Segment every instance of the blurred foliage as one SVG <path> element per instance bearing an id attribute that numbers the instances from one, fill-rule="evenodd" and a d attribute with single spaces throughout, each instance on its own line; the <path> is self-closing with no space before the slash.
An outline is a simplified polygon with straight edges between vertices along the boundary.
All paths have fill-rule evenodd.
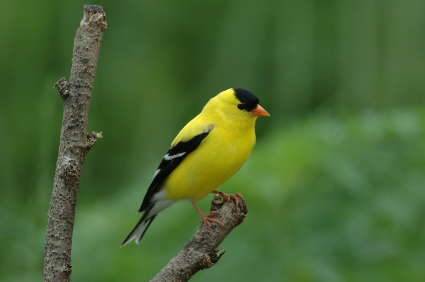
<path id="1" fill-rule="evenodd" d="M 217 276 L 232 281 L 425 281 L 425 245 L 425 141 L 425 52 L 425 3 L 420 1 L 115 1 L 101 2 L 107 15 L 108 29 L 104 35 L 93 93 L 88 130 L 103 131 L 103 137 L 88 154 L 79 191 L 72 257 L 72 281 L 147 281 L 159 271 L 192 235 L 200 217 L 188 203 L 176 204 L 158 217 L 139 246 L 132 244 L 120 250 L 119 245 L 138 220 L 136 213 L 155 169 L 172 140 L 185 123 L 197 114 L 210 97 L 230 87 L 243 87 L 253 92 L 272 116 L 257 121 L 258 144 L 244 168 L 221 188 L 227 193 L 242 192 L 250 209 L 246 221 L 222 243 L 228 250 L 217 266 L 197 274 L 192 281 L 212 281 Z M 59 141 L 63 103 L 53 85 L 61 76 L 69 77 L 74 37 L 85 1 L 11 1 L 5 0 L 0 11 L 0 234 L 0 281 L 40 281 L 42 276 L 45 228 Z M 211 197 L 199 203 L 206 212 Z"/>

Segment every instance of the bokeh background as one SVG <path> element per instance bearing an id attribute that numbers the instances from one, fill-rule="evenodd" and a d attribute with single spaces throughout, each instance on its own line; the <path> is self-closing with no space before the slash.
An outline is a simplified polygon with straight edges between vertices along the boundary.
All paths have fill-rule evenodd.
<path id="1" fill-rule="evenodd" d="M 107 15 L 108 29 L 104 34 L 90 109 L 88 130 L 103 131 L 104 139 L 99 140 L 87 156 L 78 197 L 72 255 L 72 281 L 148 281 L 172 258 L 197 229 L 200 218 L 188 202 L 178 203 L 157 217 L 140 245 L 119 246 L 138 220 L 137 211 L 157 166 L 178 131 L 200 111 L 209 98 L 230 87 L 245 88 L 256 94 L 271 117 L 257 120 L 257 145 L 242 170 L 220 188 L 227 193 L 242 192 L 248 204 L 248 217 L 221 245 L 228 250 L 217 265 L 195 275 L 192 281 L 383 281 L 425 281 L 425 1 L 374 1 L 117 1 L 107 0 L 96 2 L 46 0 L 32 1 L 1 1 L 0 25 L 0 281 L 42 281 L 44 240 L 62 119 L 62 101 L 53 85 L 61 77 L 69 78 L 74 36 L 81 19 L 84 4 L 102 4 Z M 204 212 L 210 208 L 211 195 L 199 203 Z"/>

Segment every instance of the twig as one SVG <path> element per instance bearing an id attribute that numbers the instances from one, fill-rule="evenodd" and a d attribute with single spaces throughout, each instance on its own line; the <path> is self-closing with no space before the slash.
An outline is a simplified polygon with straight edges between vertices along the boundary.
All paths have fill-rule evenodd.
<path id="1" fill-rule="evenodd" d="M 218 247 L 230 232 L 244 220 L 248 211 L 245 200 L 241 197 L 238 197 L 239 201 L 238 208 L 235 208 L 234 200 L 230 200 L 224 204 L 219 196 L 216 196 L 212 203 L 211 211 L 219 211 L 212 217 L 221 221 L 225 227 L 212 223 L 212 229 L 204 224 L 201 227 L 193 236 L 190 241 L 185 244 L 183 248 L 150 282 L 167 281 L 187 281 L 200 270 L 209 268 L 216 264 L 225 252 L 225 249 L 217 249 Z"/>
<path id="2" fill-rule="evenodd" d="M 48 221 L 45 244 L 44 265 L 44 281 L 69 281 L 72 269 L 71 262 L 71 251 L 77 194 L 79 187 L 81 173 L 86 155 L 101 134 L 94 132 L 87 134 L 87 125 L 92 89 L 97 67 L 97 63 L 103 32 L 107 27 L 102 6 L 85 5 L 84 10 L 84 16 L 77 31 L 74 43 L 74 47 L 70 80 L 66 82 L 65 78 L 61 78 L 55 85 L 64 101 L 64 109 L 59 150 L 48 217 Z"/>

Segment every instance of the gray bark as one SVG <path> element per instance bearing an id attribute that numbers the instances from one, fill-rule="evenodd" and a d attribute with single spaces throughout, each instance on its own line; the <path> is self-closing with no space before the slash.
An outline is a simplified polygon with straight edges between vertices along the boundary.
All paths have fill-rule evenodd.
<path id="1" fill-rule="evenodd" d="M 194 234 L 190 241 L 185 244 L 183 248 L 150 282 L 169 281 L 187 281 L 200 270 L 209 268 L 216 264 L 225 252 L 225 249 L 217 249 L 218 247 L 230 232 L 244 220 L 248 211 L 245 200 L 241 197 L 238 197 L 239 200 L 238 207 L 235 207 L 235 202 L 232 200 L 223 203 L 220 197 L 216 196 L 212 203 L 211 211 L 219 211 L 212 217 L 219 220 L 226 226 L 223 227 L 215 223 L 211 223 L 212 229 L 205 224 L 202 224 L 200 229 Z"/>
<path id="2" fill-rule="evenodd" d="M 53 86 L 58 89 L 64 103 L 62 125 L 59 150 L 48 217 L 48 221 L 45 244 L 44 265 L 44 281 L 69 281 L 72 269 L 71 262 L 71 251 L 77 194 L 79 187 L 81 173 L 86 155 L 101 134 L 95 132 L 87 133 L 87 125 L 92 89 L 97 67 L 97 62 L 103 33 L 107 27 L 102 6 L 85 5 L 84 10 L 84 16 L 76 33 L 73 55 L 71 73 L 69 84 L 63 77 Z"/>

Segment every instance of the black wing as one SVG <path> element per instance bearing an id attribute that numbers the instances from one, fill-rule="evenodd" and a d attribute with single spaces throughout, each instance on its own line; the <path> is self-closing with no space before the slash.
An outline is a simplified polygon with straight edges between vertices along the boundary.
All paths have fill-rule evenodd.
<path id="1" fill-rule="evenodd" d="M 145 196 L 142 205 L 138 211 L 141 212 L 145 210 L 149 207 L 151 197 L 161 190 L 161 184 L 166 178 L 184 159 L 188 155 L 195 150 L 208 135 L 214 127 L 213 125 L 209 125 L 208 130 L 197 135 L 196 135 L 191 139 L 185 142 L 180 142 L 168 151 L 164 157 L 157 170 Z"/>

